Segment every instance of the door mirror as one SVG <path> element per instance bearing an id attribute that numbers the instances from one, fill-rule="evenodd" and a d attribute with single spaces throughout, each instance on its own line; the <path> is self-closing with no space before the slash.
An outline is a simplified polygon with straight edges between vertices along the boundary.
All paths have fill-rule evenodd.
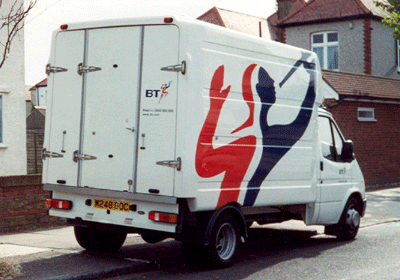
<path id="1" fill-rule="evenodd" d="M 354 160 L 354 145 L 352 141 L 350 140 L 346 140 L 348 141 L 343 142 L 343 145 L 341 155 L 342 160 L 346 162 L 352 162 L 350 161 Z"/>

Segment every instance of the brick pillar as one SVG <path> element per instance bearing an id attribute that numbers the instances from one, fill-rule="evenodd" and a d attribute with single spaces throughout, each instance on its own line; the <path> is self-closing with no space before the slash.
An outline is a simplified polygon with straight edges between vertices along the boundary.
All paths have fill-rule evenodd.
<path id="1" fill-rule="evenodd" d="M 372 59 L 371 40 L 371 20 L 369 19 L 364 19 L 364 74 L 372 74 Z"/>
<path id="2" fill-rule="evenodd" d="M 284 28 L 280 28 L 280 41 L 281 43 L 285 43 L 286 45 L 286 29 Z"/>

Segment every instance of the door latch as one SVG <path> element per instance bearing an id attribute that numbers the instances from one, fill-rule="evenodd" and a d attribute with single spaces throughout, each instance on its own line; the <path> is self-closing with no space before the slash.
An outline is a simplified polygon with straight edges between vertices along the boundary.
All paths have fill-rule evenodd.
<path id="1" fill-rule="evenodd" d="M 186 61 L 182 61 L 181 64 L 174 65 L 163 67 L 162 66 L 161 71 L 179 72 L 180 72 L 184 75 L 186 72 Z"/>
<path id="2" fill-rule="evenodd" d="M 77 152 L 79 151 L 75 151 L 73 154 L 73 161 L 76 162 L 79 160 L 96 160 L 97 158 L 98 157 L 86 154 L 81 154 Z"/>
<path id="3" fill-rule="evenodd" d="M 83 66 L 82 62 L 81 64 L 80 62 L 78 65 L 78 71 L 77 71 L 79 75 L 83 75 L 81 74 L 86 73 L 92 72 L 99 71 L 102 69 L 100 67 L 88 66 Z"/>
<path id="4" fill-rule="evenodd" d="M 161 161 L 156 162 L 157 165 L 169 167 L 176 168 L 177 171 L 179 171 L 181 170 L 181 166 L 182 162 L 180 157 L 178 157 L 177 160 L 173 160 Z"/>

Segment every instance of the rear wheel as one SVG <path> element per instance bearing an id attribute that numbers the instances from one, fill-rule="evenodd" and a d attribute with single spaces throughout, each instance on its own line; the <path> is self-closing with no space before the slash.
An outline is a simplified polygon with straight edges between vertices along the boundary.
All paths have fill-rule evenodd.
<path id="1" fill-rule="evenodd" d="M 209 245 L 205 246 L 188 243 L 183 243 L 183 251 L 188 261 L 193 265 L 204 268 L 223 268 L 232 265 L 239 249 L 240 245 L 240 233 L 238 224 L 234 217 L 228 214 L 223 214 L 216 222 L 212 230 Z"/>
<path id="2" fill-rule="evenodd" d="M 108 252 L 114 252 L 121 248 L 121 247 L 125 241 L 127 234 L 123 232 L 109 231 L 96 229 L 92 227 L 81 227 L 75 226 L 74 231 L 76 239 L 80 246 L 90 251 Z"/>

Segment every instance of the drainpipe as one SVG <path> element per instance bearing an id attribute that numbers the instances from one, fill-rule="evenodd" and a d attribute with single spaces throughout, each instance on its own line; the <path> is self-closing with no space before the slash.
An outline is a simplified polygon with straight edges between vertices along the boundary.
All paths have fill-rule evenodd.
<path id="1" fill-rule="evenodd" d="M 344 103 L 344 99 L 339 99 L 338 101 L 331 104 L 327 106 L 327 110 L 330 111 L 330 109 L 341 104 L 343 101 Z"/>

